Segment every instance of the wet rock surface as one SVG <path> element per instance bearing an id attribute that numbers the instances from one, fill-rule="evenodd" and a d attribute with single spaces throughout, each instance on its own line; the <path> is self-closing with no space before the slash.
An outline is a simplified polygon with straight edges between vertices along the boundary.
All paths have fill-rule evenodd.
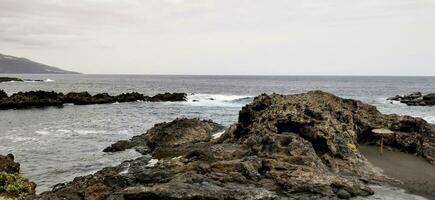
<path id="1" fill-rule="evenodd" d="M 431 93 L 426 95 L 424 95 L 420 92 L 415 92 L 410 94 L 402 96 L 401 95 L 397 95 L 393 97 L 388 98 L 387 100 L 395 101 L 399 101 L 409 106 L 431 106 L 435 105 L 435 93 Z"/>
<path id="2" fill-rule="evenodd" d="M 135 160 L 125 162 L 118 166 L 106 168 L 92 175 L 77 178 L 71 182 L 58 185 L 51 191 L 42 194 L 38 199 L 118 199 L 122 200 L 141 199 L 298 199 L 341 198 L 345 199 L 356 196 L 367 196 L 374 193 L 367 184 L 389 181 L 386 177 L 368 162 L 358 149 L 358 143 L 377 145 L 379 139 L 372 129 L 387 129 L 384 142 L 387 146 L 424 157 L 431 163 L 434 159 L 434 126 L 421 119 L 404 116 L 381 114 L 375 107 L 355 100 L 343 99 L 320 90 L 296 95 L 260 95 L 240 111 L 238 123 L 226 129 L 225 133 L 217 140 L 212 139 L 204 134 L 196 134 L 203 131 L 179 131 L 185 127 L 189 130 L 215 130 L 208 128 L 211 122 L 193 122 L 199 126 L 192 126 L 188 119 L 183 124 L 179 119 L 169 123 L 158 124 L 147 133 L 129 141 L 122 142 L 112 149 L 133 148 L 145 144 L 149 154 Z"/>
<path id="3" fill-rule="evenodd" d="M 77 105 L 102 104 L 121 102 L 148 101 L 186 101 L 186 93 L 170 93 L 160 94 L 150 97 L 136 92 L 128 93 L 124 93 L 116 96 L 112 96 L 106 93 L 103 93 L 92 95 L 87 92 L 73 92 L 66 94 L 54 92 L 40 91 L 19 92 L 9 96 L 2 90 L 0 90 L 0 110 L 14 109 L 38 108 L 52 106 L 61 107 L 65 104 L 71 103 Z"/>

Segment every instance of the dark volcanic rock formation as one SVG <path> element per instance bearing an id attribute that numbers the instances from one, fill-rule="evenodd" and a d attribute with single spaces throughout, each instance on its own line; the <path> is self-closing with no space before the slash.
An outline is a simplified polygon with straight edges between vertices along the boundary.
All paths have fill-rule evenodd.
<path id="1" fill-rule="evenodd" d="M 4 98 L 7 98 L 8 96 L 6 92 L 4 90 L 0 90 L 0 100 Z"/>
<path id="2" fill-rule="evenodd" d="M 8 77 L 0 77 L 0 83 L 4 82 L 8 82 L 15 81 L 22 82 L 23 80 L 18 78 Z"/>
<path id="3" fill-rule="evenodd" d="M 0 155 L 0 172 L 13 173 L 19 173 L 20 171 L 20 164 L 15 162 L 14 161 L 14 157 L 12 154 L 8 154 L 7 156 Z"/>
<path id="4" fill-rule="evenodd" d="M 431 106 L 435 105 L 435 93 L 431 93 L 426 95 L 422 95 L 420 92 L 416 92 L 408 95 L 404 95 L 404 96 L 397 95 L 393 97 L 388 98 L 387 100 L 396 101 L 400 101 L 400 102 L 408 105 L 409 106 Z"/>
<path id="5" fill-rule="evenodd" d="M 62 107 L 63 104 L 70 103 L 77 105 L 102 104 L 121 102 L 148 101 L 181 101 L 186 100 L 186 93 L 172 93 L 158 94 L 154 96 L 150 97 L 135 92 L 129 93 L 124 93 L 117 96 L 112 96 L 106 93 L 102 93 L 94 95 L 92 95 L 87 92 L 79 92 L 81 93 L 72 92 L 65 95 L 61 93 L 42 91 L 19 92 L 8 97 L 6 93 L 2 90 L 0 90 L 0 110 L 11 109 L 39 108 L 42 107 L 53 106 Z"/>
<path id="6" fill-rule="evenodd" d="M 16 163 L 12 154 L 8 154 L 7 156 L 0 155 L 0 199 L 26 199 L 24 198 L 33 199 L 35 196 L 35 189 L 36 185 L 20 175 L 20 164 Z"/>
<path id="7" fill-rule="evenodd" d="M 202 134 L 212 129 L 209 122 L 194 122 L 197 126 L 185 119 L 175 121 L 158 125 L 145 134 L 112 148 L 117 150 L 141 146 L 146 146 L 151 155 L 159 160 L 153 159 L 147 155 L 132 161 L 127 161 L 116 167 L 105 168 L 93 175 L 77 178 L 72 182 L 58 185 L 51 191 L 42 194 L 38 199 L 115 199 L 124 200 L 147 199 L 307 199 L 332 198 L 349 198 L 355 196 L 366 196 L 374 193 L 366 184 L 388 180 L 368 162 L 358 150 L 358 143 L 367 143 L 376 144 L 380 137 L 372 129 L 390 129 L 384 134 L 386 146 L 422 156 L 432 163 L 434 159 L 434 126 L 421 119 L 404 116 L 390 115 L 383 115 L 374 107 L 355 100 L 343 99 L 322 91 L 315 91 L 296 95 L 260 95 L 240 111 L 239 122 L 228 128 L 219 140 L 210 140 L 209 134 Z"/>
<path id="8" fill-rule="evenodd" d="M 158 94 L 154 96 L 149 98 L 148 100 L 153 102 L 164 101 L 186 101 L 187 96 L 186 95 L 185 93 L 164 93 L 162 94 Z"/>
<path id="9" fill-rule="evenodd" d="M 25 79 L 10 77 L 0 77 L 0 83 L 5 82 L 22 82 L 26 81 L 33 82 L 44 82 L 44 80 L 37 80 L 29 79 Z"/>
<path id="10" fill-rule="evenodd" d="M 38 107 L 55 106 L 60 107 L 63 105 L 62 98 L 63 94 L 54 92 L 36 91 L 31 91 L 29 92 L 22 92 L 16 93 L 6 98 L 0 99 L 0 110 L 9 109 L 21 109 L 33 107 Z"/>
<path id="11" fill-rule="evenodd" d="M 180 118 L 168 123 L 165 122 L 157 124 L 145 133 L 141 135 L 135 136 L 129 141 L 124 140 L 116 142 L 104 150 L 104 152 L 113 152 L 122 151 L 127 149 L 134 148 L 138 151 L 145 154 L 155 150 L 158 148 L 163 149 L 173 147 L 179 147 L 186 144 L 191 145 L 195 143 L 211 141 L 211 134 L 224 130 L 224 127 L 212 121 L 206 120 L 192 119 Z"/>

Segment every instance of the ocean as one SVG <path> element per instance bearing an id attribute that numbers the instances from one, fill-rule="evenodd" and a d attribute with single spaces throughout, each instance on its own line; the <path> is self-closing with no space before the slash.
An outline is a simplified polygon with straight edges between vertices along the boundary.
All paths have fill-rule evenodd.
<path id="1" fill-rule="evenodd" d="M 80 106 L 66 105 L 62 108 L 52 108 L 0 111 L 0 154 L 14 153 L 16 159 L 21 165 L 23 174 L 38 185 L 37 192 L 49 190 L 54 184 L 72 180 L 75 177 L 89 174 L 109 166 L 113 166 L 125 160 L 136 158 L 139 154 L 133 150 L 119 153 L 102 153 L 103 149 L 116 141 L 130 138 L 135 135 L 142 134 L 156 123 L 173 120 L 178 117 L 194 117 L 213 120 L 226 126 L 233 124 L 237 121 L 239 110 L 256 96 L 262 93 L 274 93 L 289 94 L 300 93 L 312 90 L 325 90 L 341 97 L 357 99 L 376 106 L 382 113 L 394 113 L 419 117 L 435 124 L 435 107 L 409 107 L 400 103 L 387 101 L 386 98 L 400 94 L 406 94 L 416 91 L 424 93 L 435 92 L 435 77 L 370 77 L 360 76 L 356 77 L 346 76 L 179 76 L 157 75 L 12 75 L 8 74 L 3 76 L 45 80 L 44 82 L 14 82 L 0 83 L 0 88 L 9 94 L 21 91 L 41 90 L 62 92 L 87 91 L 92 94 L 106 92 L 113 95 L 128 92 L 138 92 L 148 95 L 166 92 L 184 92 L 188 94 L 188 102 L 138 102 Z"/>

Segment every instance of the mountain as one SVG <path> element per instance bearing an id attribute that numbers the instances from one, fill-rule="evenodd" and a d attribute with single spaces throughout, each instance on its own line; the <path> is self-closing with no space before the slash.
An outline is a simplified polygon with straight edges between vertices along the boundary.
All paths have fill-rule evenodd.
<path id="1" fill-rule="evenodd" d="M 1 73 L 12 74 L 79 74 L 76 72 L 68 71 L 58 68 L 39 63 L 30 60 L 25 58 L 21 58 L 7 55 L 0 54 L 0 75 Z"/>

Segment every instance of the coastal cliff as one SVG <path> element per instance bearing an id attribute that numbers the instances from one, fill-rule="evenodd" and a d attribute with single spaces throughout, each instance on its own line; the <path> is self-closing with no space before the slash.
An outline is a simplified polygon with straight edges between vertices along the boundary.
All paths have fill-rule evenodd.
<path id="1" fill-rule="evenodd" d="M 16 57 L 8 55 L 0 54 L 0 74 L 77 74 L 79 73 L 65 70 L 58 68 L 35 62 L 25 58 Z"/>

